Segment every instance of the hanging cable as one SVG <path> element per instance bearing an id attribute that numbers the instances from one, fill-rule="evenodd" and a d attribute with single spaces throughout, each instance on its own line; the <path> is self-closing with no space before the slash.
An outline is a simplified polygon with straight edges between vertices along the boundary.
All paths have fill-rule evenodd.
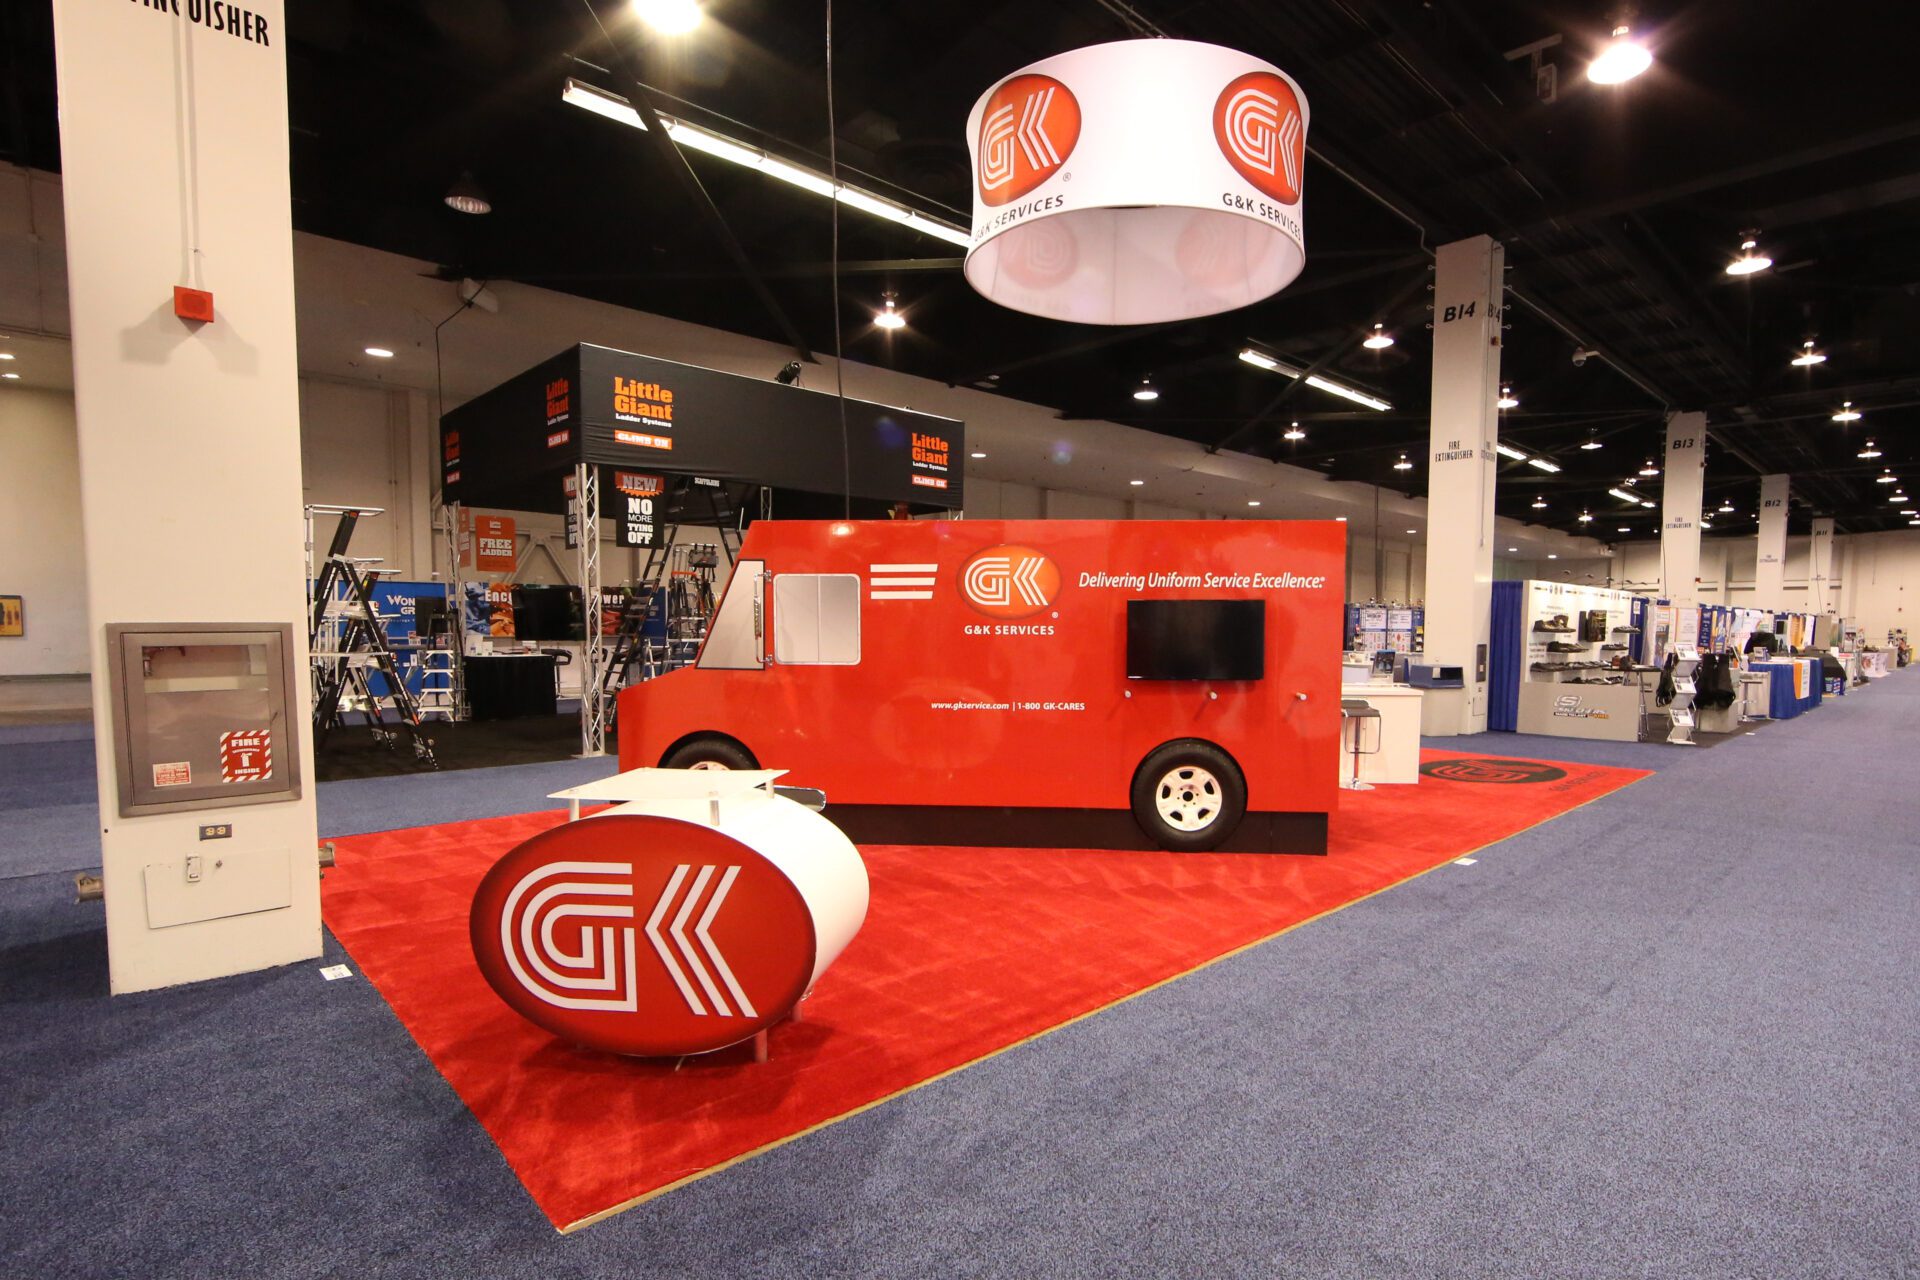
<path id="1" fill-rule="evenodd" d="M 850 443 L 844 383 L 840 286 L 840 224 L 839 175 L 834 97 L 833 52 L 833 0 L 825 0 L 825 61 L 829 164 L 829 175 L 834 187 L 831 217 L 830 283 L 833 303 L 832 308 L 836 383 L 843 461 L 843 516 L 851 520 L 851 488 Z"/>

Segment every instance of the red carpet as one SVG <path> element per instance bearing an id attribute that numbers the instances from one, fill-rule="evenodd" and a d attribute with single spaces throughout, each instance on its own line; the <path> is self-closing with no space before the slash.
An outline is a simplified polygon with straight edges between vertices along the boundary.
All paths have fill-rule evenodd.
<path id="1" fill-rule="evenodd" d="M 481 979 L 466 938 L 469 902 L 478 880 L 500 853 L 564 816 L 543 813 L 340 839 L 337 868 L 324 881 L 324 919 L 499 1146 L 536 1203 L 563 1230 L 900 1092 L 1512 834 L 1644 777 L 1644 771 L 1569 764 L 1509 772 L 1459 767 L 1460 778 L 1427 776 L 1419 785 L 1343 794 L 1329 857 L 867 847 L 873 904 L 864 930 L 822 981 L 803 1022 L 773 1029 L 771 1062 L 756 1067 L 744 1048 L 676 1065 L 614 1057 L 568 1047 L 514 1015 Z M 1426 751 L 1426 762 L 1488 758 Z"/>

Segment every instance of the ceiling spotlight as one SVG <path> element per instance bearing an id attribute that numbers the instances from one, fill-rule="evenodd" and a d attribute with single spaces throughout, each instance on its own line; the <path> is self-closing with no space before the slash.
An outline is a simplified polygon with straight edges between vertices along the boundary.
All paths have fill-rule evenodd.
<path id="1" fill-rule="evenodd" d="M 696 0 L 630 0 L 634 13 L 645 25 L 658 34 L 675 36 L 688 34 L 698 27 L 703 17 L 703 12 Z"/>
<path id="2" fill-rule="evenodd" d="M 1133 479 L 1129 482 L 1131 486 L 1138 487 L 1145 485 L 1146 481 L 1142 479 Z"/>
<path id="3" fill-rule="evenodd" d="M 1621 533 L 1626 533 L 1631 531 L 1629 526 L 1620 526 L 1616 528 L 1616 532 Z"/>
<path id="4" fill-rule="evenodd" d="M 1717 509 L 1720 514 L 1734 514 L 1736 509 L 1731 503 L 1724 503 Z"/>
<path id="5" fill-rule="evenodd" d="M 1288 430 L 1282 434 L 1282 438 L 1289 441 L 1297 441 L 1305 438 L 1306 434 L 1301 428 L 1298 422 L 1294 420 Z"/>
<path id="6" fill-rule="evenodd" d="M 1547 559 L 1552 560 L 1557 560 L 1557 553 L 1550 553 L 1547 555 Z"/>
<path id="7" fill-rule="evenodd" d="M 1520 461 L 1527 461 L 1529 457 L 1526 453 L 1503 442 L 1496 442 L 1495 447 L 1496 452 L 1506 457 Z"/>
<path id="8" fill-rule="evenodd" d="M 1857 457 L 1861 459 L 1873 459 L 1882 456 L 1872 440 L 1868 440 L 1862 450 L 1858 452 Z"/>
<path id="9" fill-rule="evenodd" d="M 1599 450 L 1604 447 L 1597 437 L 1597 429 L 1590 429 L 1589 438 L 1578 447 L 1585 451 Z"/>
<path id="10" fill-rule="evenodd" d="M 1711 521 L 1703 517 L 1699 523 L 1701 529 L 1711 529 L 1712 527 Z"/>
<path id="11" fill-rule="evenodd" d="M 1638 76 L 1649 68 L 1653 60 L 1650 51 L 1631 36 L 1625 24 L 1614 27 L 1611 41 L 1588 66 L 1587 75 L 1592 82 L 1604 85 L 1619 84 Z"/>
<path id="12" fill-rule="evenodd" d="M 1899 513 L 1903 516 L 1913 516 L 1920 515 L 1920 510 L 1910 509 L 1904 509 Z"/>
<path id="13" fill-rule="evenodd" d="M 1728 263 L 1725 269 L 1726 274 L 1733 276 L 1748 276 L 1772 267 L 1772 259 L 1763 253 L 1757 252 L 1757 229 L 1744 232 L 1740 255 Z"/>
<path id="14" fill-rule="evenodd" d="M 1509 547 L 1506 549 L 1509 554 L 1517 553 L 1518 549 L 1517 547 Z"/>
<path id="15" fill-rule="evenodd" d="M 1544 458 L 1535 456 L 1527 459 L 1529 465 L 1549 473 L 1557 473 L 1562 470 L 1560 466 Z"/>
<path id="16" fill-rule="evenodd" d="M 1581 523 L 1591 523 L 1594 518 L 1589 512 L 1583 511 L 1577 520 Z"/>
<path id="17" fill-rule="evenodd" d="M 12 361 L 16 359 L 15 355 L 13 353 L 5 352 L 0 352 L 0 361 Z"/>
<path id="18" fill-rule="evenodd" d="M 1348 522 L 1348 517 L 1343 515 L 1335 517 L 1337 522 Z"/>
<path id="19" fill-rule="evenodd" d="M 364 349 L 366 355 L 377 358 L 388 359 L 393 358 L 394 354 L 392 350 L 380 347 L 369 346 Z"/>
<path id="20" fill-rule="evenodd" d="M 18 380 L 22 377 L 19 373 L 8 371 L 10 372 L 0 373 L 0 377 L 9 380 Z"/>
<path id="21" fill-rule="evenodd" d="M 1152 385 L 1149 379 L 1143 378 L 1138 387 L 1133 391 L 1132 396 L 1136 401 L 1149 402 L 1157 400 L 1160 394 L 1157 388 Z"/>
<path id="22" fill-rule="evenodd" d="M 1793 367 L 1810 367 L 1825 362 L 1827 355 L 1814 351 L 1814 342 L 1811 338 L 1804 342 L 1800 354 L 1794 357 L 1790 362 Z"/>
<path id="23" fill-rule="evenodd" d="M 1410 528 L 1406 532 L 1410 535 L 1416 535 L 1419 530 Z"/>
<path id="24" fill-rule="evenodd" d="M 1395 339 L 1384 332 L 1382 324 L 1376 323 L 1370 336 L 1365 339 L 1362 344 L 1365 348 L 1373 350 L 1382 350 L 1394 346 Z"/>
<path id="25" fill-rule="evenodd" d="M 1503 386 L 1499 398 L 1496 403 L 1498 409 L 1507 410 L 1519 407 L 1519 401 L 1513 395 L 1510 387 Z"/>
<path id="26" fill-rule="evenodd" d="M 1851 406 L 1852 401 L 1843 401 L 1843 408 L 1831 416 L 1831 420 L 1837 422 L 1850 422 L 1860 420 L 1862 416 L 1858 411 L 1853 410 Z"/>
<path id="27" fill-rule="evenodd" d="M 873 323 L 877 327 L 891 331 L 896 331 L 905 327 L 907 319 L 897 311 L 896 295 L 890 292 L 883 294 L 883 310 L 875 314 Z"/>
<path id="28" fill-rule="evenodd" d="M 970 457 L 974 459 L 985 459 L 988 455 L 982 451 L 974 451 L 970 453 Z"/>
<path id="29" fill-rule="evenodd" d="M 1653 460 L 1648 459 L 1637 474 L 1642 477 L 1650 477 L 1660 475 L 1660 469 L 1654 464 Z"/>
<path id="30" fill-rule="evenodd" d="M 1545 509 L 1548 505 L 1547 501 L 1543 498 L 1536 498 L 1531 505 L 1533 509 Z"/>
<path id="31" fill-rule="evenodd" d="M 1413 469 L 1413 465 L 1408 459 L 1406 454 L 1402 453 L 1399 459 L 1394 465 L 1394 470 L 1404 471 Z"/>
<path id="32" fill-rule="evenodd" d="M 471 215 L 484 215 L 490 213 L 492 205 L 469 171 L 464 171 L 443 197 L 445 204 L 456 211 Z"/>
<path id="33" fill-rule="evenodd" d="M 1249 500 L 1246 505 L 1257 508 L 1262 505 L 1260 500 Z"/>
<path id="34" fill-rule="evenodd" d="M 1897 483 L 1897 479 L 1889 469 L 1883 469 L 1883 474 L 1876 478 L 1876 483 Z"/>

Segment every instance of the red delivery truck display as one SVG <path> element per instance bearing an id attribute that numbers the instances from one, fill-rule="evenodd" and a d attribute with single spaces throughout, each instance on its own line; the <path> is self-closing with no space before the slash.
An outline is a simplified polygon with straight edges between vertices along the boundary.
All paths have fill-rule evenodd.
<path id="1" fill-rule="evenodd" d="M 857 841 L 1324 853 L 1327 815 L 1337 801 L 1345 525 L 1333 522 L 919 520 L 882 522 L 760 521 L 750 527 L 696 665 L 626 688 L 618 698 L 620 767 L 785 768 L 787 783 L 825 790 L 831 817 Z"/>

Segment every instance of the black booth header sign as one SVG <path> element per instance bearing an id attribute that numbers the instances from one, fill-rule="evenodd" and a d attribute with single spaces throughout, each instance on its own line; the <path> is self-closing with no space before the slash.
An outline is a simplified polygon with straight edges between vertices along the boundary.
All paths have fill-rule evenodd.
<path id="1" fill-rule="evenodd" d="M 563 499 L 557 478 L 584 462 L 660 475 L 693 475 L 817 494 L 838 495 L 849 478 L 854 498 L 949 509 L 963 506 L 964 425 L 956 420 L 854 400 L 847 401 L 847 460 L 843 471 L 840 414 L 836 396 L 582 343 L 529 370 L 442 417 L 444 497 L 470 506 L 559 513 Z M 625 542 L 628 492 L 603 495 L 603 512 L 618 519 Z"/>

